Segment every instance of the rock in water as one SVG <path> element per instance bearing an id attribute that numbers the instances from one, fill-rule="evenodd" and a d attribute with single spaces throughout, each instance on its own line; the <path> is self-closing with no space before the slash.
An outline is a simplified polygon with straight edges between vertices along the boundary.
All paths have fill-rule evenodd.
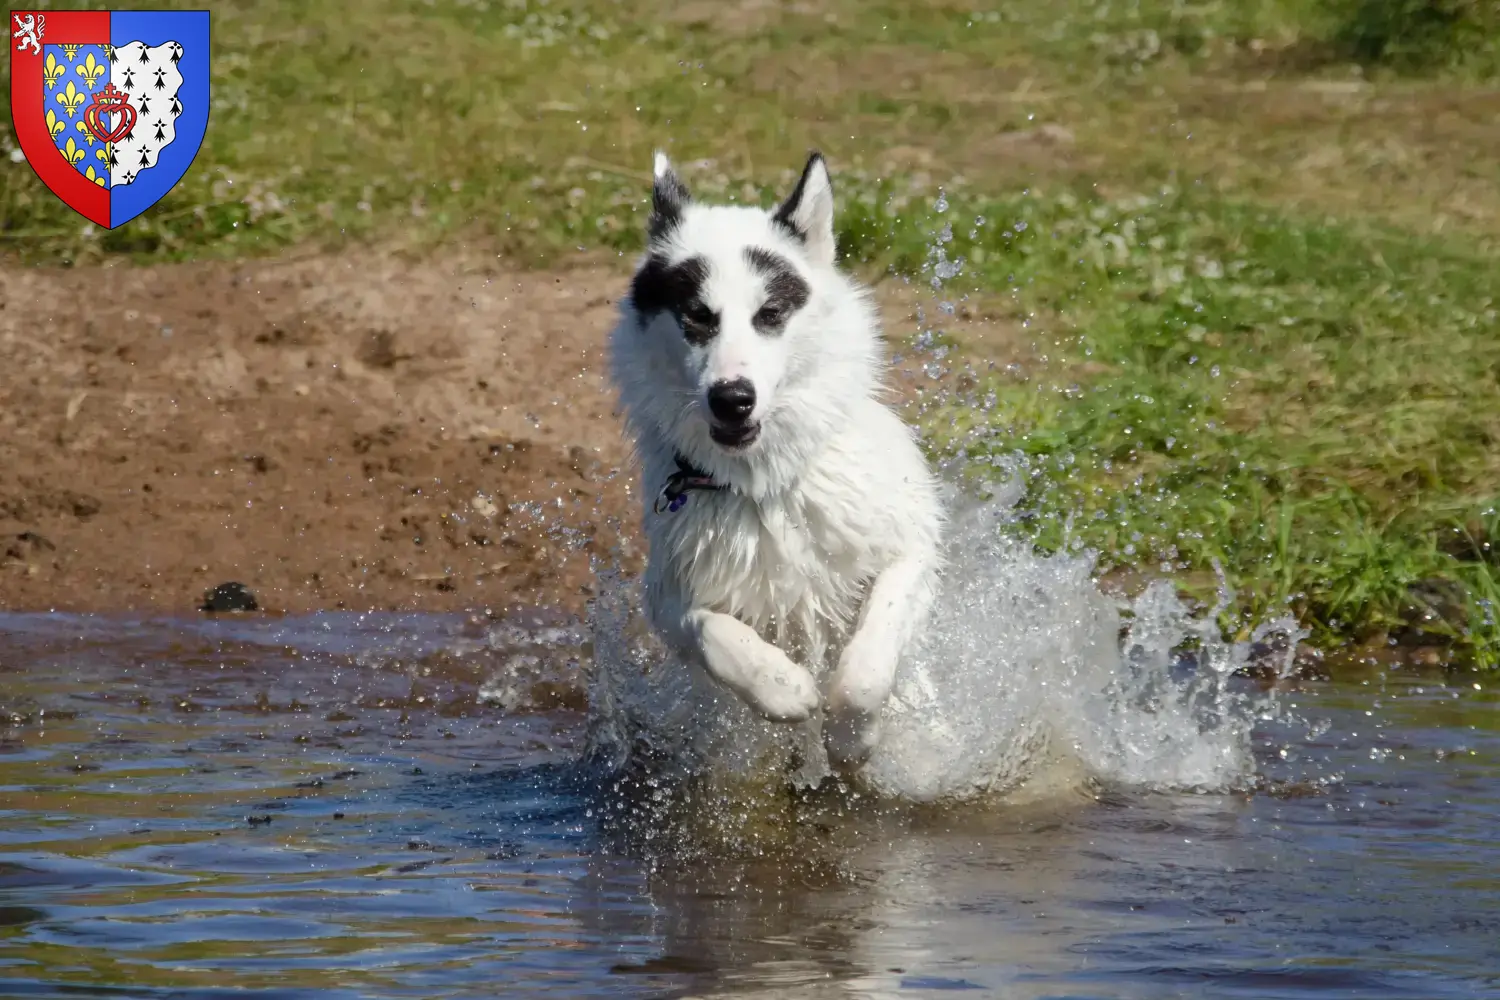
<path id="1" fill-rule="evenodd" d="M 258 610 L 258 604 L 254 596 L 245 585 L 237 582 L 227 582 L 219 585 L 205 593 L 204 600 L 200 610 L 207 612 L 252 612 Z"/>

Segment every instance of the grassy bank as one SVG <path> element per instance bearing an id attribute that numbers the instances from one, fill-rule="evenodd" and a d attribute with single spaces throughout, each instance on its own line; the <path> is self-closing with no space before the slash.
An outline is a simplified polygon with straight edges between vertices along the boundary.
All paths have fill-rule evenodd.
<path id="1" fill-rule="evenodd" d="M 88 229 L 17 163 L 0 172 L 0 252 L 28 260 L 86 263 L 121 254 L 149 260 L 270 253 L 292 246 L 473 244 L 534 267 L 588 251 L 637 249 L 649 150 L 668 144 L 702 193 L 763 202 L 786 183 L 808 146 L 823 147 L 837 166 L 845 250 L 870 275 L 924 273 L 934 235 L 951 224 L 946 259 L 964 262 L 942 297 L 1013 328 L 1009 356 L 970 387 L 971 405 L 928 414 L 941 445 L 1022 462 L 1030 473 L 1026 524 L 1043 546 L 1090 545 L 1111 573 L 1165 573 L 1205 591 L 1219 562 L 1240 596 L 1231 616 L 1242 621 L 1292 606 L 1324 645 L 1400 646 L 1491 666 L 1499 663 L 1500 349 L 1494 257 L 1500 233 L 1500 39 L 1494 3 L 1471 0 L 1292 0 L 875 4 L 841 0 L 794 5 L 510 0 L 286 0 L 214 5 L 215 102 L 208 139 L 190 175 L 154 212 L 114 233 Z M 977 358 L 961 324 L 934 311 L 940 335 Z M 0 155 L 13 150 L 8 120 L 0 125 Z"/>

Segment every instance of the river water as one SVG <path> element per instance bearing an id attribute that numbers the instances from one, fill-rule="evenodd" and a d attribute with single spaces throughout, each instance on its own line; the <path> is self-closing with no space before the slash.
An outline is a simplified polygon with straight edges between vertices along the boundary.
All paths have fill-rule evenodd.
<path id="1" fill-rule="evenodd" d="M 742 810 L 716 826 L 702 820 L 725 801 L 698 799 L 674 819 L 661 787 L 610 772 L 595 752 L 580 663 L 594 650 L 587 628 L 541 619 L 498 622 L 436 616 L 325 614 L 299 618 L 151 619 L 40 615 L 0 615 L 0 993 L 3 997 L 320 997 L 673 996 L 1119 998 L 1500 997 L 1500 714 L 1494 694 L 1472 678 L 1381 676 L 1340 684 L 1228 679 L 1217 696 L 1257 707 L 1244 734 L 1248 771 L 1220 788 L 1084 764 L 1089 772 L 924 803 L 824 784 L 775 814 Z"/>

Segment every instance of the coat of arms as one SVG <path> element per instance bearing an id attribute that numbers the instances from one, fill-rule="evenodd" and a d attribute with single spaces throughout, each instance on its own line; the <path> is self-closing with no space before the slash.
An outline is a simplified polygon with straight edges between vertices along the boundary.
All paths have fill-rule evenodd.
<path id="1" fill-rule="evenodd" d="M 205 11 L 11 11 L 11 105 L 16 134 L 23 154 L 43 183 L 66 204 L 99 226 L 113 229 L 140 215 L 167 194 L 186 173 L 204 139 L 209 111 L 209 13 Z"/>

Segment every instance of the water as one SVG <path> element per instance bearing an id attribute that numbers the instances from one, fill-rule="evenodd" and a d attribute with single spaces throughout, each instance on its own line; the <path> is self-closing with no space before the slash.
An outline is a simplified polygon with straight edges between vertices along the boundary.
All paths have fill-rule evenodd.
<path id="1" fill-rule="evenodd" d="M 1221 997 L 1500 997 L 1500 716 L 1493 693 L 1463 683 L 1393 676 L 1360 684 L 1297 683 L 1272 700 L 1255 680 L 1222 677 L 1198 656 L 1140 669 L 1156 679 L 1156 711 L 1187 711 L 1160 685 L 1170 680 L 1244 719 L 1245 770 L 1216 764 L 1241 731 L 1227 721 L 1194 747 L 1148 742 L 1126 757 L 1158 778 L 1096 765 L 1138 742 L 1140 733 L 1089 713 L 1112 705 L 1129 720 L 1128 698 L 1063 718 L 1052 739 L 1076 765 L 1041 767 L 1058 753 L 1033 755 L 1035 780 L 962 803 L 907 804 L 825 788 L 789 800 L 794 824 L 730 823 L 739 839 L 675 813 L 662 786 L 601 773 L 580 680 L 589 633 L 557 622 L 333 615 L 209 621 L 0 615 L 0 702 L 12 722 L 0 729 L 0 995 L 174 997 L 788 996 Z M 1075 750 L 1068 720 L 1097 722 L 1099 739 Z"/>
<path id="2" fill-rule="evenodd" d="M 1254 775 L 1249 736 L 1255 722 L 1272 722 L 1283 709 L 1271 692 L 1230 687 L 1230 677 L 1260 654 L 1259 665 L 1277 677 L 1289 676 L 1299 631 L 1292 620 L 1267 622 L 1243 644 L 1226 643 L 1210 613 L 1193 615 L 1167 583 L 1155 584 L 1128 607 L 1104 596 L 1092 580 L 1093 563 L 1087 554 L 1040 556 L 1002 531 L 1020 491 L 1015 477 L 983 501 L 953 491 L 948 557 L 936 610 L 921 648 L 901 665 L 882 741 L 862 777 L 881 796 L 926 802 L 961 800 L 1037 784 L 1094 781 L 1148 789 L 1226 791 L 1247 787 Z M 798 786 L 814 786 L 831 775 L 815 722 L 797 728 L 764 723 L 701 675 L 651 642 L 628 581 L 606 579 L 593 630 L 599 661 L 590 700 L 597 707 L 593 745 L 618 768 L 644 747 L 653 759 L 667 758 L 680 772 L 754 777 L 781 770 Z"/>

